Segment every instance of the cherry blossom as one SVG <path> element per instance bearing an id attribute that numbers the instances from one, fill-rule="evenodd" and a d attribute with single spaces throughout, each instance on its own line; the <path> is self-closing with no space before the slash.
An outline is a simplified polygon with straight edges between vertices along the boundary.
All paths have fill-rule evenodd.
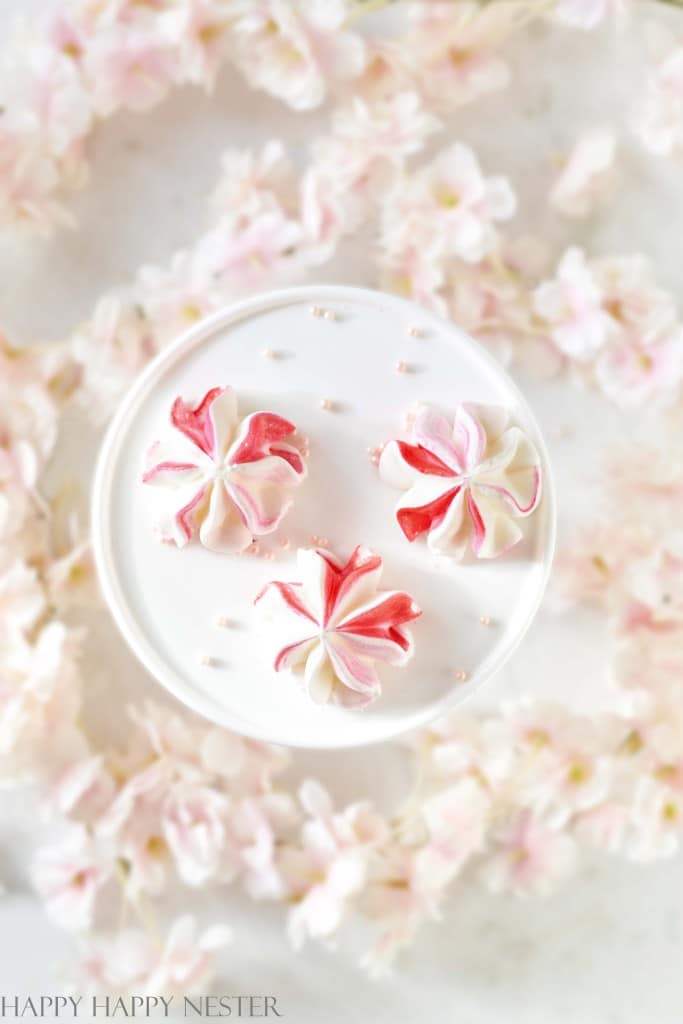
<path id="1" fill-rule="evenodd" d="M 394 844 L 383 850 L 369 878 L 363 902 L 364 912 L 378 928 L 378 937 L 362 963 L 376 976 L 383 974 L 400 949 L 409 945 L 423 920 L 440 918 L 440 905 L 449 879 L 435 869 L 431 848 L 423 846 L 407 847 Z"/>
<path id="2" fill-rule="evenodd" d="M 245 549 L 254 538 L 275 530 L 292 502 L 290 491 L 306 477 L 306 467 L 300 450 L 292 440 L 296 427 L 284 418 L 268 412 L 256 412 L 238 421 L 236 395 L 230 387 L 214 387 L 193 409 L 179 396 L 172 405 L 170 421 L 176 433 L 166 442 L 155 442 L 148 454 L 143 483 L 163 487 L 165 504 L 156 523 L 162 537 L 174 541 L 180 548 L 197 535 L 203 545 L 216 551 L 237 552 Z"/>
<path id="3" fill-rule="evenodd" d="M 632 813 L 633 834 L 628 841 L 631 856 L 634 860 L 643 861 L 654 860 L 670 856 L 678 850 L 680 845 L 681 822 L 683 818 L 683 791 L 646 777 L 639 780 Z"/>
<path id="4" fill-rule="evenodd" d="M 198 786 L 185 783 L 173 787 L 165 802 L 162 820 L 163 833 L 176 863 L 179 877 L 189 885 L 199 886 L 221 873 L 225 879 L 235 870 L 226 857 L 226 838 L 229 803 L 226 798 L 209 787 Z"/>
<path id="5" fill-rule="evenodd" d="M 365 61 L 365 49 L 362 37 L 342 29 L 347 15 L 346 5 L 340 0 L 310 0 L 305 4 L 293 4 L 278 0 L 258 0 L 254 3 L 245 4 L 234 22 L 232 35 L 233 55 L 251 84 L 276 95 L 296 110 L 305 110 L 319 105 L 325 97 L 328 79 L 352 78 L 362 72 Z"/>
<path id="6" fill-rule="evenodd" d="M 307 780 L 301 785 L 299 797 L 309 816 L 303 827 L 301 848 L 293 851 L 283 864 L 283 871 L 298 902 L 290 913 L 289 928 L 293 942 L 299 947 L 307 935 L 326 938 L 336 931 L 349 903 L 362 890 L 368 871 L 371 854 L 387 837 L 386 823 L 366 802 L 354 804 L 341 813 L 335 813 L 330 796 L 322 786 L 313 780 Z"/>
<path id="7" fill-rule="evenodd" d="M 36 572 L 20 560 L 16 560 L 0 577 L 0 649 L 14 639 L 25 635 L 37 622 L 46 607 L 45 596 L 38 580 Z"/>
<path id="8" fill-rule="evenodd" d="M 291 273 L 297 269 L 295 257 L 302 238 L 301 224 L 287 217 L 281 210 L 262 213 L 245 223 L 239 218 L 234 218 L 207 232 L 201 239 L 194 254 L 195 270 L 206 280 L 213 278 L 223 279 L 236 290 L 250 290 L 256 288 L 268 273 L 274 276 L 276 271 Z"/>
<path id="9" fill-rule="evenodd" d="M 44 848 L 34 863 L 32 871 L 34 884 L 44 899 L 47 912 L 64 928 L 76 931 L 87 929 L 92 921 L 98 890 L 112 877 L 113 865 L 88 834 L 85 827 L 73 826 L 66 836 L 53 846 Z"/>
<path id="10" fill-rule="evenodd" d="M 159 103 L 165 97 L 174 69 L 171 46 L 149 29 L 114 24 L 104 33 L 96 35 L 85 52 L 83 63 L 94 109 L 99 116 L 108 116 L 118 109 L 144 110 Z"/>
<path id="11" fill-rule="evenodd" d="M 75 664 L 76 639 L 60 621 L 52 621 L 44 626 L 33 643 L 22 640 L 14 642 L 3 655 L 3 677 L 0 689 L 0 774 L 14 775 L 19 778 L 42 764 L 41 773 L 49 776 L 63 761 L 81 753 L 82 740 L 74 723 L 80 706 L 79 680 Z"/>
<path id="12" fill-rule="evenodd" d="M 613 192 L 613 168 L 616 150 L 616 140 L 613 132 L 605 129 L 586 134 L 578 140 L 566 158 L 562 160 L 560 173 L 553 185 L 550 195 L 550 203 L 568 217 L 579 218 L 586 218 L 600 202 Z"/>
<path id="13" fill-rule="evenodd" d="M 213 89 L 218 71 L 229 50 L 228 38 L 231 18 L 230 5 L 222 3 L 216 3 L 211 0 L 190 0 L 187 3 L 163 9 L 159 19 L 160 34 L 176 51 L 175 58 L 180 64 L 188 81 L 203 85 L 209 89 Z"/>
<path id="14" fill-rule="evenodd" d="M 495 222 L 509 219 L 515 211 L 516 199 L 507 179 L 497 176 L 485 178 L 473 150 L 458 141 L 442 151 L 427 165 L 414 174 L 390 199 L 385 211 L 385 235 L 390 239 L 394 230 L 404 230 L 404 218 L 412 214 L 423 236 L 432 237 L 443 252 L 476 263 L 493 250 L 497 241 Z"/>
<path id="15" fill-rule="evenodd" d="M 650 401 L 663 405 L 672 405 L 678 397 L 683 383 L 683 328 L 678 327 L 670 334 L 649 342 L 634 338 L 622 345 L 611 347 L 602 354 L 596 364 L 596 378 L 601 390 L 618 405 L 625 407 L 641 406 Z"/>
<path id="16" fill-rule="evenodd" d="M 576 844 L 571 837 L 559 830 L 552 828 L 529 810 L 523 810 L 509 823 L 499 829 L 497 837 L 499 849 L 484 861 L 481 870 L 482 880 L 492 892 L 510 892 L 519 896 L 546 892 L 573 869 L 577 852 Z"/>
<path id="17" fill-rule="evenodd" d="M 440 110 L 451 110 L 472 102 L 479 97 L 503 88 L 509 83 L 510 75 L 508 64 L 498 52 L 501 43 L 513 28 L 520 14 L 513 5 L 497 4 L 482 8 L 477 3 L 461 2 L 456 10 L 447 3 L 439 2 L 415 6 L 415 26 L 411 49 L 414 61 L 418 68 L 420 88 L 429 103 Z"/>
<path id="18" fill-rule="evenodd" d="M 683 46 L 674 44 L 660 60 L 653 70 L 643 92 L 635 103 L 632 116 L 634 129 L 647 149 L 660 156 L 672 154 L 683 146 Z"/>
<path id="19" fill-rule="evenodd" d="M 631 562 L 627 569 L 624 584 L 623 602 L 620 612 L 621 623 L 626 629 L 642 628 L 658 631 L 683 627 L 683 535 L 679 530 L 660 540 L 654 551 L 649 551 L 648 556 Z"/>
<path id="20" fill-rule="evenodd" d="M 603 306 L 603 293 L 599 283 L 588 265 L 583 251 L 573 246 L 565 252 L 558 266 L 555 278 L 541 284 L 534 293 L 534 303 L 536 311 L 548 324 L 550 335 L 560 351 L 579 362 L 587 361 L 603 348 L 616 330 L 615 323 Z"/>
<path id="21" fill-rule="evenodd" d="M 191 915 L 183 915 L 173 922 L 161 947 L 149 933 L 140 929 L 125 929 L 110 936 L 95 936 L 80 965 L 80 970 L 72 985 L 76 992 L 94 993 L 111 992 L 116 994 L 191 995 L 204 993 L 214 974 L 216 954 L 232 940 L 231 930 L 226 925 L 211 925 L 202 932 Z"/>
<path id="22" fill-rule="evenodd" d="M 420 811 L 429 835 L 427 847 L 430 853 L 431 871 L 439 871 L 443 884 L 455 876 L 471 856 L 484 848 L 488 814 L 490 810 L 491 801 L 482 786 L 472 778 L 465 777 L 453 785 L 442 790 L 424 801 Z"/>
<path id="23" fill-rule="evenodd" d="M 589 30 L 594 28 L 609 17 L 624 14 L 628 9 L 630 0 L 558 0 L 554 13 L 559 20 L 575 28 Z"/>
<path id="24" fill-rule="evenodd" d="M 374 663 L 378 661 L 397 667 L 404 665 L 413 654 L 412 636 L 404 626 L 422 613 L 413 600 L 406 592 L 378 590 L 382 569 L 382 558 L 360 545 L 345 562 L 323 549 L 300 549 L 296 555 L 300 580 L 294 583 L 270 582 L 255 601 L 269 632 L 265 634 L 275 650 L 273 664 L 274 670 L 302 672 L 308 694 L 317 704 L 333 700 L 348 708 L 362 708 L 381 694 L 381 684 Z"/>
<path id="25" fill-rule="evenodd" d="M 509 425 L 509 416 L 503 408 L 463 404 L 458 407 L 454 421 L 429 406 L 421 406 L 412 425 L 411 442 L 393 441 L 384 447 L 379 464 L 380 477 L 386 482 L 405 491 L 396 508 L 396 521 L 408 540 L 413 541 L 425 532 L 431 550 L 461 559 L 469 546 L 479 558 L 496 558 L 521 540 L 524 535 L 514 519 L 531 515 L 538 505 L 541 494 L 541 476 L 540 459 L 532 443 L 518 427 Z"/>
<path id="26" fill-rule="evenodd" d="M 264 144 L 260 152 L 230 149 L 224 152 L 221 161 L 221 178 L 210 199 L 211 207 L 217 216 L 253 216 L 263 212 L 281 210 L 287 199 L 291 199 L 296 194 L 296 178 L 283 144 L 279 139 L 272 139 Z"/>

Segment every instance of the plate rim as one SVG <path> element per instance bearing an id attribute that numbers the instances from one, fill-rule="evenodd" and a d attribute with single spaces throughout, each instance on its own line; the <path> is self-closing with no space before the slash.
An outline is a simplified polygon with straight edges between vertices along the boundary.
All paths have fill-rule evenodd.
<path id="1" fill-rule="evenodd" d="M 546 590 L 552 568 L 557 538 L 557 504 L 555 478 L 543 432 L 525 396 L 506 370 L 485 347 L 454 322 L 430 310 L 424 310 L 411 300 L 369 288 L 334 284 L 314 284 L 268 290 L 223 306 L 198 322 L 169 342 L 134 379 L 124 393 L 108 426 L 98 452 L 91 490 L 90 511 L 92 548 L 98 581 L 108 610 L 128 647 L 152 678 L 184 706 L 216 724 L 252 739 L 292 749 L 341 750 L 369 746 L 393 740 L 405 733 L 422 728 L 457 706 L 463 705 L 501 670 L 518 648 L 536 617 Z M 544 471 L 543 500 L 546 524 L 541 580 L 524 620 L 513 641 L 463 695 L 456 686 L 440 702 L 439 710 L 429 713 L 429 704 L 424 707 L 422 721 L 405 724 L 397 718 L 397 728 L 376 737 L 345 740 L 339 743 L 319 742 L 312 736 L 310 742 L 290 743 L 240 719 L 237 714 L 220 709 L 210 698 L 184 683 L 149 644 L 142 644 L 130 621 L 130 606 L 120 595 L 114 566 L 108 550 L 106 501 L 109 478 L 116 461 L 116 450 L 121 442 L 121 428 L 152 381 L 180 356 L 187 354 L 208 337 L 238 320 L 270 308 L 302 301 L 315 303 L 353 301 L 413 310 L 414 319 L 421 315 L 441 323 L 446 330 L 457 333 L 504 383 L 524 411 L 534 432 Z"/>

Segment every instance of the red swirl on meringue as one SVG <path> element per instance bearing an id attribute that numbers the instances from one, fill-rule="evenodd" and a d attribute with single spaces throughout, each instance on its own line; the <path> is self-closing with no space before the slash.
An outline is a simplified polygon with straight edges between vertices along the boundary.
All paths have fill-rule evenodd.
<path id="1" fill-rule="evenodd" d="M 345 564 L 329 551 L 321 549 L 300 549 L 297 553 L 299 582 L 270 582 L 254 601 L 269 628 L 267 632 L 275 672 L 287 670 L 302 675 L 309 696 L 317 703 L 334 702 L 348 708 L 362 709 L 381 694 L 381 685 L 375 662 L 396 666 L 404 666 L 413 654 L 413 639 L 405 625 L 422 615 L 421 610 L 406 592 L 378 590 L 382 569 L 382 557 L 359 545 Z"/>
<path id="2" fill-rule="evenodd" d="M 379 462 L 381 480 L 405 491 L 396 508 L 396 520 L 410 542 L 425 533 L 431 550 L 462 559 L 469 545 L 478 558 L 496 558 L 518 543 L 524 536 L 516 520 L 530 515 L 538 506 L 541 494 L 541 466 L 538 451 L 518 426 L 509 426 L 509 414 L 503 407 L 468 404 L 458 406 L 454 421 L 429 406 L 421 406 L 413 419 L 411 443 L 395 440 L 384 446 Z"/>
<path id="3" fill-rule="evenodd" d="M 293 501 L 292 491 L 306 477 L 306 467 L 293 423 L 271 412 L 255 412 L 240 421 L 235 391 L 229 387 L 215 387 L 208 391 L 197 406 L 191 407 L 179 396 L 173 403 L 169 419 L 173 429 L 167 441 L 156 441 L 147 454 L 143 483 L 164 489 L 165 498 L 156 522 L 161 539 L 182 547 L 196 536 L 205 547 L 218 552 L 233 553 L 245 550 L 254 538 L 275 531 Z"/>

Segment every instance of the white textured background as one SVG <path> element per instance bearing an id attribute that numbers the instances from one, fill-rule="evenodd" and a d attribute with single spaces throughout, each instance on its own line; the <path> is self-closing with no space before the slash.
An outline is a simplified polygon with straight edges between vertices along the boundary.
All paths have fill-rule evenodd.
<path id="1" fill-rule="evenodd" d="M 275 994 L 290 1024 L 423 1021 L 486 1024 L 680 1024 L 683 1020 L 683 864 L 680 859 L 643 867 L 598 858 L 550 898 L 522 902 L 488 895 L 466 876 L 457 884 L 442 922 L 425 927 L 414 948 L 402 956 L 392 979 L 370 982 L 355 965 L 365 936 L 347 932 L 336 952 L 310 945 L 297 955 L 287 945 L 282 907 L 255 904 L 229 889 L 220 901 L 184 890 L 182 906 L 214 920 L 219 914 L 236 928 L 237 941 L 225 951 L 221 992 Z M 87 315 L 101 291 L 127 279 L 142 262 L 166 262 L 173 250 L 191 241 L 205 223 L 204 199 L 217 177 L 222 148 L 259 142 L 277 133 L 296 148 L 324 125 L 325 114 L 291 115 L 271 99 L 252 92 L 227 68 L 211 101 L 195 90 L 183 90 L 150 116 L 117 116 L 95 135 L 93 181 L 72 203 L 80 228 L 42 242 L 0 237 L 0 321 L 17 340 L 58 340 Z M 628 96 L 638 87 L 644 62 L 642 20 L 622 30 L 585 34 L 536 28 L 512 45 L 515 87 L 474 104 L 453 120 L 448 135 L 474 144 L 487 171 L 509 173 L 521 199 L 517 225 L 565 245 L 576 231 L 552 217 L 543 201 L 552 173 L 551 158 L 582 130 L 625 116 Z M 654 429 L 646 414 L 627 421 L 598 396 L 582 392 L 567 380 L 545 382 L 517 375 L 547 434 L 558 482 L 561 536 L 593 511 L 590 501 L 605 455 L 616 442 L 643 443 Z M 36 835 L 36 808 L 25 794 L 0 800 L 0 877 L 8 890 L 0 898 L 0 993 L 56 991 L 56 969 L 71 956 L 70 940 L 47 923 L 28 886 L 26 856 Z M 582 240 L 593 253 L 645 251 L 653 260 L 663 285 L 680 288 L 682 180 L 681 165 L 653 163 L 624 132 L 621 156 L 623 175 L 618 201 L 584 230 Z M 544 611 L 506 670 L 475 700 L 490 708 L 503 698 L 527 691 L 594 708 L 609 706 L 610 694 L 601 678 L 603 638 L 599 624 L 583 613 L 559 620 Z M 400 795 L 407 768 L 403 752 L 388 747 L 351 753 L 295 755 L 292 772 L 320 774 L 341 802 L 365 793 L 387 807 Z M 158 693 L 121 647 L 103 615 L 96 618 L 98 634 L 119 671 L 120 692 L 105 688 L 93 647 L 89 701 L 96 710 L 132 694 Z M 366 238 L 347 244 L 323 278 L 344 283 L 373 283 Z M 86 471 L 95 449 L 66 435 L 60 450 L 61 465 Z M 42 9 L 52 0 L 0 0 L 0 45 L 7 16 L 20 10 Z"/>

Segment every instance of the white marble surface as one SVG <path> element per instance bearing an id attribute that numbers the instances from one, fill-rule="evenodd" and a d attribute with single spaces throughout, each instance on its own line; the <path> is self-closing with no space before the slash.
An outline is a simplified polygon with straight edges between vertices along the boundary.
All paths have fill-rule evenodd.
<path id="1" fill-rule="evenodd" d="M 291 1024 L 376 1020 L 380 1024 L 419 1020 L 482 1024 L 679 1024 L 683 1016 L 683 983 L 680 968 L 683 939 L 683 891 L 680 860 L 644 867 L 597 859 L 550 898 L 523 902 L 487 895 L 465 877 L 455 889 L 442 923 L 426 926 L 415 947 L 401 958 L 394 978 L 372 983 L 355 966 L 363 936 L 347 934 L 334 954 L 309 944 L 299 955 L 290 951 L 283 931 L 283 908 L 254 905 L 230 890 L 209 909 L 234 925 L 238 939 L 225 954 L 223 991 L 274 993 Z M 290 116 L 267 97 L 251 93 L 227 70 L 212 102 L 193 90 L 184 90 L 151 116 L 119 116 L 96 134 L 93 183 L 73 201 L 80 228 L 45 241 L 0 240 L 0 319 L 22 339 L 59 338 L 86 315 L 101 290 L 127 278 L 142 261 L 166 261 L 173 249 L 192 239 L 204 222 L 203 200 L 217 173 L 220 150 L 279 134 L 299 146 L 322 122 L 322 114 Z M 551 173 L 550 156 L 580 130 L 625 114 L 626 96 L 636 85 L 643 58 L 640 26 L 588 36 L 537 31 L 513 46 L 516 87 L 462 112 L 448 134 L 474 143 L 486 168 L 508 172 L 521 190 L 520 223 L 564 243 L 573 230 L 553 219 L 542 201 Z M 26 855 L 36 837 L 35 805 L 24 797 L 3 797 L 0 809 L 0 875 L 8 891 L 0 899 L 0 993 L 55 991 L 55 968 L 72 954 L 69 940 L 46 922 L 27 884 Z M 564 381 L 543 382 L 521 374 L 518 379 L 547 432 L 557 477 L 561 535 L 587 512 L 586 494 L 600 474 L 600 459 L 623 434 L 624 419 L 602 399 Z M 478 706 L 494 706 L 504 697 L 524 692 L 555 696 L 583 706 L 609 706 L 610 695 L 599 679 L 604 638 L 599 623 L 582 614 L 559 620 L 543 612 L 511 663 L 476 699 Z M 622 190 L 617 204 L 590 224 L 582 238 L 595 252 L 645 251 L 654 259 L 663 282 L 674 287 L 680 265 L 680 231 L 672 224 L 671 210 L 681 206 L 680 166 L 653 164 L 625 134 Z M 387 806 L 400 792 L 406 767 L 403 754 L 388 746 L 380 750 L 295 756 L 292 772 L 321 774 L 341 801 L 365 791 Z M 157 692 L 118 643 L 104 616 L 95 617 L 96 635 L 108 646 L 125 695 Z M 334 282 L 372 284 L 364 238 L 350 241 L 324 276 Z M 94 454 L 66 436 L 59 459 L 85 469 Z M 45 0 L 0 0 L 0 30 L 12 10 L 43 7 Z M 109 698 L 102 677 L 93 673 L 88 700 L 95 710 Z M 646 414 L 629 428 L 633 444 L 652 436 L 653 425 Z M 181 909 L 208 910 L 206 896 L 187 893 Z"/>

